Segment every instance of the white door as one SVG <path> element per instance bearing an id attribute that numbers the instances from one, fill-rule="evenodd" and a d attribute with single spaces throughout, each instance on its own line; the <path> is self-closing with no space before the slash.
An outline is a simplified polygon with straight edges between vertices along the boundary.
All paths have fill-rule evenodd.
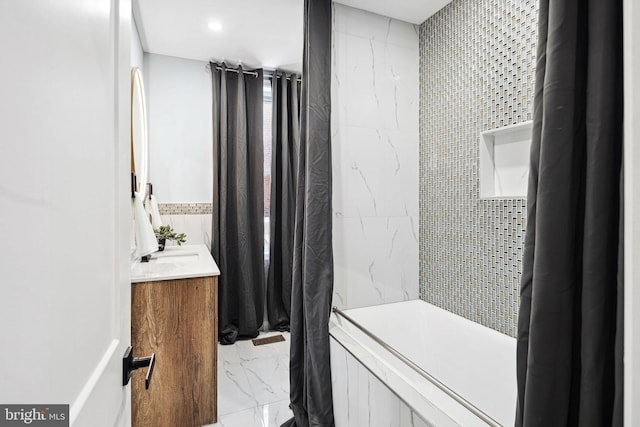
<path id="1" fill-rule="evenodd" d="M 130 339 L 129 231 L 129 93 L 131 0 L 0 0 L 0 381 L 0 404 L 70 404 L 71 426 L 126 426 L 130 424 L 130 387 L 122 387 L 122 357 Z"/>

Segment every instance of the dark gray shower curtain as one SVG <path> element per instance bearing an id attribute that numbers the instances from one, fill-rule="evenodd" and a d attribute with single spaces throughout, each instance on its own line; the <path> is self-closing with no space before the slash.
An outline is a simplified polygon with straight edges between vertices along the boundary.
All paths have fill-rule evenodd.
<path id="1" fill-rule="evenodd" d="M 304 0 L 304 44 L 301 116 L 301 131 L 296 204 L 291 319 L 290 389 L 291 407 L 295 417 L 282 425 L 302 427 L 312 426 L 323 427 L 334 427 L 331 382 L 328 327 L 333 287 L 333 266 L 331 200 L 332 194 L 330 117 L 331 107 L 330 93 L 331 51 L 331 0 Z"/>
<path id="2" fill-rule="evenodd" d="M 264 286 L 264 228 L 263 215 L 264 205 L 263 180 L 263 70 L 254 70 L 257 76 L 243 73 L 242 66 L 237 72 L 227 71 L 227 65 L 211 63 L 213 114 L 213 219 L 211 252 L 220 269 L 218 302 L 219 328 L 219 339 L 222 344 L 231 344 L 239 338 L 254 338 L 263 322 Z"/>
<path id="3" fill-rule="evenodd" d="M 622 146 L 622 6 L 620 0 L 540 0 L 539 33 L 528 205 L 528 219 L 521 289 L 517 351 L 518 405 L 516 426 L 622 426 L 622 342 L 623 322 L 621 170 Z"/>
<path id="4" fill-rule="evenodd" d="M 300 141 L 299 118 L 299 101 L 300 85 L 299 76 L 282 74 L 277 78 L 275 72 L 272 81 L 272 104 L 273 108 L 272 135 L 272 151 L 270 213 L 270 251 L 267 281 L 267 312 L 270 329 L 282 331 L 289 330 L 291 306 L 291 295 L 295 214 L 297 179 L 297 167 Z"/>

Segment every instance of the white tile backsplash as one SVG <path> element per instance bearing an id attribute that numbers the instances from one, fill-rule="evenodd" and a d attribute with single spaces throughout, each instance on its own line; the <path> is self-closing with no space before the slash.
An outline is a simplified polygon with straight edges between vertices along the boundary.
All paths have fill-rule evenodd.
<path id="1" fill-rule="evenodd" d="M 164 225 L 170 225 L 176 233 L 186 233 L 186 244 L 192 245 L 195 244 L 205 244 L 210 249 L 211 242 L 212 222 L 212 214 L 196 214 L 194 215 L 161 215 L 162 220 Z M 166 244 L 171 245 L 176 244 L 170 241 Z"/>

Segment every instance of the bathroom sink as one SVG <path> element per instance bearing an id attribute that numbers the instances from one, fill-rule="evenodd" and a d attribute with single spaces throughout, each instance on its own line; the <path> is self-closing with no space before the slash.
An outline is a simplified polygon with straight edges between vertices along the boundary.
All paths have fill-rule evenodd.
<path id="1" fill-rule="evenodd" d="M 169 263 L 173 264 L 182 263 L 189 263 L 193 262 L 198 261 L 200 255 L 196 252 L 191 252 L 187 253 L 167 254 L 159 254 L 151 258 L 151 262 L 155 260 L 156 263 Z"/>
<path id="2" fill-rule="evenodd" d="M 131 278 L 131 283 L 138 283 L 200 277 L 215 276 L 220 274 L 219 268 L 215 263 L 208 248 L 203 244 L 197 244 L 195 245 L 173 245 L 166 247 L 164 251 L 153 253 L 148 262 L 143 262 L 137 261 L 132 263 Z"/>

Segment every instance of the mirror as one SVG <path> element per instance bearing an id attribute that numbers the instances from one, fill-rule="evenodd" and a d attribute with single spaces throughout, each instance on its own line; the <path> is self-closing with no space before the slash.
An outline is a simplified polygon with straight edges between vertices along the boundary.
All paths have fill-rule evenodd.
<path id="1" fill-rule="evenodd" d="M 137 180 L 136 191 L 143 196 L 148 180 L 148 151 L 147 128 L 146 105 L 142 73 L 138 67 L 133 67 L 131 74 L 131 172 L 135 175 Z"/>

